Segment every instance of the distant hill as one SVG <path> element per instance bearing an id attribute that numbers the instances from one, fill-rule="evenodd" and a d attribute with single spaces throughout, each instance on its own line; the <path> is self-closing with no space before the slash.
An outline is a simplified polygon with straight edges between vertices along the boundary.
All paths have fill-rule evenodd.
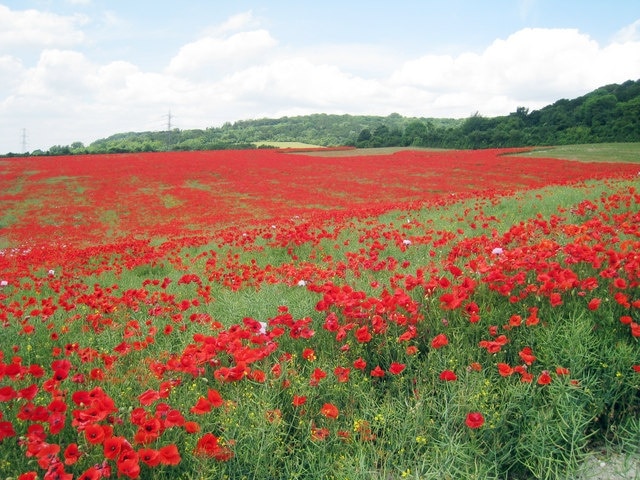
<path id="1" fill-rule="evenodd" d="M 77 142 L 69 146 L 53 146 L 47 152 L 35 151 L 32 155 L 96 153 L 254 148 L 258 142 L 301 142 L 314 145 L 372 147 L 403 146 L 470 149 L 480 148 L 612 142 L 640 142 L 640 80 L 630 80 L 621 84 L 607 85 L 572 100 L 562 99 L 539 110 L 531 111 L 523 106 L 506 116 L 486 117 L 477 114 L 465 119 L 409 118 L 394 113 L 388 116 L 337 115 L 320 114 L 272 119 L 245 120 L 206 129 L 119 133 L 94 142 L 87 146 Z"/>

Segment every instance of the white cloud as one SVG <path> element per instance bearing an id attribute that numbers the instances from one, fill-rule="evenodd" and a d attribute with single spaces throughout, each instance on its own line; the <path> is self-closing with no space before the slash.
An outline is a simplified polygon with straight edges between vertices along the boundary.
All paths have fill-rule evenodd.
<path id="1" fill-rule="evenodd" d="M 89 61 L 79 52 L 68 50 L 47 49 L 42 52 L 36 66 L 28 70 L 23 81 L 17 90 L 18 94 L 25 96 L 69 98 L 82 98 L 90 87 L 87 82 L 87 74 L 92 67 Z"/>
<path id="2" fill-rule="evenodd" d="M 371 78 L 383 78 L 388 76 L 390 72 L 401 66 L 406 59 L 398 52 L 382 46 L 357 43 L 343 44 L 334 44 L 330 43 L 293 49 L 284 53 L 288 56 L 301 56 L 316 64 L 327 64 L 334 65 L 342 71 Z"/>
<path id="3" fill-rule="evenodd" d="M 245 32 L 241 32 L 234 34 L 227 38 L 219 38 L 208 36 L 187 44 L 182 47 L 176 56 L 171 59 L 167 72 L 174 74 L 191 74 L 195 72 L 214 72 L 227 71 L 231 68 L 236 68 L 240 65 L 245 65 L 249 62 L 260 60 L 262 55 L 277 44 L 268 31 L 261 29 Z"/>
<path id="4" fill-rule="evenodd" d="M 296 106 L 311 107 L 318 111 L 324 108 L 347 110 L 357 107 L 363 100 L 367 101 L 376 94 L 384 95 L 379 82 L 365 79 L 342 72 L 338 67 L 326 64 L 315 64 L 304 58 L 294 57 L 280 59 L 266 65 L 250 68 L 226 77 L 221 83 L 224 90 L 234 92 L 235 98 L 242 102 L 263 102 L 288 108 Z"/>
<path id="5" fill-rule="evenodd" d="M 407 62 L 391 75 L 391 85 L 409 85 L 421 90 L 437 94 L 439 99 L 434 105 L 444 105 L 448 99 L 452 99 L 449 115 L 468 115 L 470 109 L 476 109 L 486 115 L 499 115 L 514 111 L 516 106 L 541 107 L 558 99 L 577 96 L 605 84 L 619 82 L 640 77 L 640 43 L 632 42 L 613 44 L 603 48 L 588 36 L 574 29 L 527 29 L 518 31 L 505 39 L 497 39 L 480 54 L 468 53 L 457 56 L 441 55 L 429 55 Z M 461 111 L 459 100 L 464 93 L 467 106 Z"/>
<path id="6" fill-rule="evenodd" d="M 640 41 L 640 18 L 634 22 L 626 26 L 617 32 L 614 37 L 614 42 L 619 43 L 636 42 Z"/>
<path id="7" fill-rule="evenodd" d="M 81 44 L 85 40 L 85 36 L 80 27 L 88 21 L 87 17 L 81 15 L 63 16 L 35 10 L 13 11 L 0 3 L 0 51 L 7 51 L 14 48 L 34 47 L 39 48 L 63 48 Z"/>
<path id="8" fill-rule="evenodd" d="M 249 11 L 241 13 L 232 16 L 222 24 L 213 29 L 212 35 L 223 35 L 231 32 L 235 32 L 251 28 L 252 29 L 259 26 L 259 22 L 253 15 L 253 11 Z"/>
<path id="9" fill-rule="evenodd" d="M 0 92 L 7 92 L 21 84 L 25 70 L 21 61 L 16 57 L 9 55 L 0 55 Z"/>

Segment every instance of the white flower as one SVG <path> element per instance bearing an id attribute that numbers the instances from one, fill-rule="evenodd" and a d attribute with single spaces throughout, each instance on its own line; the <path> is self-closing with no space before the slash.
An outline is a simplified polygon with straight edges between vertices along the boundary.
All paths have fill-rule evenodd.
<path id="1" fill-rule="evenodd" d="M 50 276 L 54 276 L 55 275 L 55 271 L 52 269 L 51 268 L 48 272 L 49 277 Z"/>
<path id="2" fill-rule="evenodd" d="M 298 287 L 299 286 L 306 286 L 306 281 L 302 279 L 297 282 Z"/>
<path id="3" fill-rule="evenodd" d="M 404 239 L 402 243 L 405 245 L 411 245 L 412 242 L 408 239 Z"/>
<path id="4" fill-rule="evenodd" d="M 496 255 L 500 255 L 504 253 L 504 250 L 500 247 L 496 247 L 492 250 L 492 254 Z"/>
<path id="5" fill-rule="evenodd" d="M 0 282 L 0 287 L 4 287 L 8 285 L 8 281 L 4 280 L 3 280 L 1 281 Z"/>
<path id="6" fill-rule="evenodd" d="M 266 334 L 267 323 L 259 321 L 261 327 L 259 332 L 262 334 Z"/>

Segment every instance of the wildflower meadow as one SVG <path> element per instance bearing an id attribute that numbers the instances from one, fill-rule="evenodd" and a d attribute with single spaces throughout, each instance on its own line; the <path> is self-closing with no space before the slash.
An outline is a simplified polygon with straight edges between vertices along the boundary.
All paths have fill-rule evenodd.
<path id="1" fill-rule="evenodd" d="M 515 156 L 519 149 L 467 151 L 409 150 L 386 154 L 326 156 L 266 150 L 0 158 L 0 478 L 25 480 L 127 478 L 228 479 L 576 478 L 586 456 L 596 448 L 609 448 L 631 458 L 640 452 L 640 157 L 637 162 L 585 162 Z"/>

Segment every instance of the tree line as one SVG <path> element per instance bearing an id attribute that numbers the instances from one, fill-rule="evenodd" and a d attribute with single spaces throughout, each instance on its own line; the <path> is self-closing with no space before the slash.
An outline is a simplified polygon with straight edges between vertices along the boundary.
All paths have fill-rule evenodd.
<path id="1" fill-rule="evenodd" d="M 468 149 L 615 142 L 640 142 L 640 81 L 629 81 L 619 84 L 612 84 L 599 88 L 588 94 L 571 100 L 562 99 L 539 110 L 531 111 L 521 106 L 508 115 L 489 118 L 476 114 L 464 120 L 461 124 L 448 128 L 438 127 L 429 122 L 412 120 L 402 129 L 384 125 L 362 130 L 354 143 L 356 147 L 409 146 Z"/>
<path id="2" fill-rule="evenodd" d="M 273 119 L 244 120 L 204 129 L 119 133 L 84 146 L 80 141 L 67 146 L 53 146 L 47 151 L 33 151 L 30 155 L 66 155 L 70 154 L 235 149 L 257 148 L 261 142 L 301 142 L 322 146 L 349 146 L 362 147 L 410 146 L 440 148 L 469 149 L 613 142 L 640 142 L 640 80 L 630 80 L 620 84 L 607 85 L 572 100 L 562 99 L 539 110 L 530 111 L 525 107 L 518 107 L 516 111 L 504 116 L 485 117 L 477 113 L 465 119 L 449 119 L 404 117 L 396 113 L 386 116 L 341 115 L 319 114 Z"/>

